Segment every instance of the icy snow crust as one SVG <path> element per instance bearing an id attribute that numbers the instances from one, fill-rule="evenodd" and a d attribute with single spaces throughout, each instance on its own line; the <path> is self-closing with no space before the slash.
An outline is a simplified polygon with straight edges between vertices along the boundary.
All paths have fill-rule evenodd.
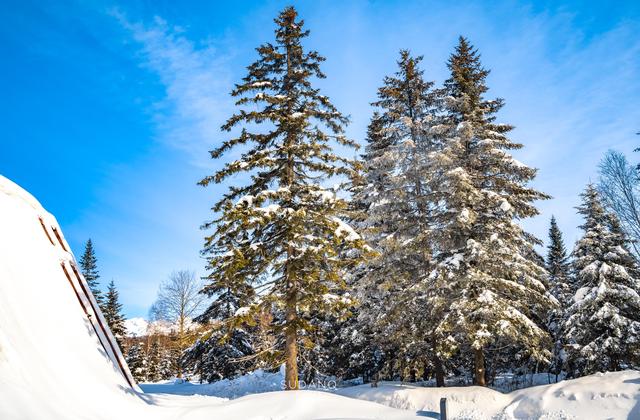
<path id="1" fill-rule="evenodd" d="M 334 392 L 315 390 L 288 392 L 278 391 L 282 374 L 251 374 L 234 380 L 202 385 L 165 383 L 143 385 L 144 393 L 130 386 L 112 359 L 105 352 L 60 266 L 61 261 L 73 262 L 73 255 L 50 243 L 39 223 L 38 217 L 62 233 L 55 220 L 32 196 L 0 175 L 0 420 L 183 419 L 187 420 L 346 419 L 403 419 L 436 418 L 440 396 L 448 396 L 450 419 L 640 419 L 640 372 L 629 371 L 596 375 L 551 385 L 540 386 L 505 394 L 490 389 L 475 387 L 438 389 L 383 382 L 377 389 L 364 385 L 339 389 Z"/>

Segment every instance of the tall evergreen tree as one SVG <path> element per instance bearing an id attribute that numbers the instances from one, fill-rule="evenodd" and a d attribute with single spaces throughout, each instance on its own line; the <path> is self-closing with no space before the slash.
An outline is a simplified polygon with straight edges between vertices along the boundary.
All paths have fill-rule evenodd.
<path id="1" fill-rule="evenodd" d="M 256 299 L 249 305 L 237 310 L 231 322 L 234 326 L 255 323 L 255 318 L 265 313 L 272 313 L 271 329 L 277 340 L 272 347 L 260 353 L 275 365 L 285 362 L 285 381 L 287 389 L 297 389 L 299 379 L 297 365 L 299 344 L 311 346 L 308 334 L 313 327 L 309 320 L 312 309 L 318 313 L 339 312 L 350 304 L 349 298 L 336 298 L 336 292 L 344 288 L 345 272 L 361 259 L 361 252 L 367 248 L 360 237 L 342 219 L 348 204 L 337 193 L 322 186 L 321 180 L 335 176 L 351 177 L 355 168 L 353 161 L 335 154 L 332 150 L 334 144 L 355 148 L 355 143 L 344 136 L 343 127 L 348 121 L 312 84 L 313 78 L 325 78 L 319 67 L 324 58 L 314 51 L 305 52 L 301 42 L 308 34 L 293 7 L 288 7 L 276 18 L 275 43 L 265 43 L 257 49 L 259 59 L 248 67 L 248 75 L 231 91 L 241 109 L 221 128 L 227 132 L 239 127 L 239 133 L 210 154 L 216 159 L 237 146 L 243 146 L 242 158 L 225 165 L 223 169 L 201 181 L 202 185 L 222 182 L 230 176 L 243 172 L 251 174 L 251 181 L 242 187 L 232 187 L 213 208 L 220 216 L 203 227 L 216 229 L 206 240 L 204 252 L 209 258 L 209 279 L 213 284 L 230 282 L 233 290 L 244 289 L 249 285 L 256 290 Z"/>
<path id="2" fill-rule="evenodd" d="M 97 260 L 91 239 L 88 239 L 85 246 L 85 249 L 79 261 L 80 265 L 81 271 L 96 301 L 100 307 L 102 307 L 104 300 L 99 284 L 99 280 L 100 276 L 97 267 Z"/>
<path id="3" fill-rule="evenodd" d="M 366 237 L 379 253 L 377 260 L 371 261 L 361 282 L 368 290 L 365 297 L 368 302 L 377 301 L 379 305 L 365 305 L 360 317 L 367 317 L 376 324 L 381 339 L 410 353 L 418 353 L 432 361 L 436 367 L 439 386 L 444 384 L 440 360 L 436 355 L 432 338 L 434 314 L 429 314 L 424 298 L 434 282 L 428 277 L 431 270 L 431 228 L 428 180 L 432 170 L 429 155 L 435 149 L 438 138 L 431 132 L 436 120 L 436 94 L 433 89 L 433 82 L 425 81 L 420 66 L 423 57 L 413 57 L 408 50 L 401 50 L 396 74 L 384 78 L 383 86 L 378 90 L 378 100 L 372 104 L 377 108 L 369 128 L 366 152 L 363 157 L 367 183 L 354 199 L 363 203 L 367 216 L 363 226 Z M 407 357 L 401 354 L 396 352 L 397 357 Z"/>
<path id="4" fill-rule="evenodd" d="M 445 354 L 451 354 L 461 348 L 470 350 L 474 356 L 474 380 L 477 385 L 486 385 L 485 350 L 498 343 L 516 345 L 536 359 L 548 361 L 551 353 L 547 350 L 550 336 L 531 319 L 553 304 L 553 298 L 548 297 L 544 285 L 545 269 L 528 252 L 536 241 L 518 225 L 518 220 L 539 214 L 532 201 L 549 197 L 527 186 L 537 171 L 515 160 L 508 151 L 523 147 L 506 136 L 513 126 L 495 123 L 495 115 L 503 105 L 503 99 L 486 100 L 484 95 L 487 91 L 486 80 L 489 71 L 482 67 L 479 54 L 462 36 L 447 64 L 452 75 L 445 83 L 444 114 L 441 124 L 432 129 L 443 136 L 443 147 L 430 155 L 434 166 L 434 175 L 430 177 L 433 203 L 435 269 L 431 276 L 439 283 L 430 299 L 430 305 L 443 314 L 436 331 L 440 337 L 439 348 Z"/>
<path id="5" fill-rule="evenodd" d="M 105 319 L 109 327 L 121 349 L 123 348 L 123 343 L 126 333 L 126 328 L 124 323 L 125 319 L 122 313 L 122 305 L 119 301 L 119 293 L 116 288 L 113 280 L 109 283 L 104 304 L 102 310 Z"/>
<path id="6" fill-rule="evenodd" d="M 550 291 L 559 302 L 565 307 L 570 303 L 574 292 L 570 276 L 571 267 L 560 229 L 557 224 L 555 217 L 553 215 L 550 222 L 548 251 L 545 263 L 548 274 L 548 280 Z"/>
<path id="7" fill-rule="evenodd" d="M 615 216 L 606 212 L 597 191 L 593 185 L 589 185 L 582 195 L 583 201 L 577 210 L 584 218 L 583 228 L 584 234 L 577 243 L 573 252 L 573 265 L 575 272 L 577 289 L 564 326 L 564 332 L 568 344 L 566 366 L 568 374 L 573 377 L 585 375 L 600 371 L 614 371 L 630 368 L 637 368 L 640 362 L 640 302 L 637 264 L 628 249 L 628 242 Z"/>
<path id="8" fill-rule="evenodd" d="M 549 244 L 545 264 L 548 274 L 548 283 L 550 292 L 558 302 L 559 306 L 550 312 L 547 323 L 548 329 L 552 336 L 553 342 L 553 359 L 550 365 L 550 372 L 556 374 L 556 379 L 563 367 L 564 348 L 565 342 L 562 328 L 566 315 L 566 310 L 572 303 L 572 299 L 575 292 L 571 278 L 571 268 L 561 232 L 553 215 L 550 222 L 549 237 Z"/>

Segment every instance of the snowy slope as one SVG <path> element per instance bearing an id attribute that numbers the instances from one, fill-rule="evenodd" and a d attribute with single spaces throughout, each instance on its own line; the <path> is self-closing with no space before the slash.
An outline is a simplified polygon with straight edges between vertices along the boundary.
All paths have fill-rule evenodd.
<path id="1" fill-rule="evenodd" d="M 29 420 L 158 419 L 212 420 L 345 418 L 400 419 L 416 418 L 416 414 L 365 401 L 358 401 L 335 395 L 302 391 L 294 394 L 281 392 L 248 396 L 230 401 L 213 397 L 156 395 L 139 392 L 130 386 L 102 345 L 62 269 L 61 262 L 69 269 L 74 257 L 62 248 L 64 238 L 55 218 L 45 211 L 33 197 L 4 177 L 0 176 L 0 420 Z M 39 221 L 40 216 L 50 231 L 54 226 L 61 237 L 49 239 Z"/>

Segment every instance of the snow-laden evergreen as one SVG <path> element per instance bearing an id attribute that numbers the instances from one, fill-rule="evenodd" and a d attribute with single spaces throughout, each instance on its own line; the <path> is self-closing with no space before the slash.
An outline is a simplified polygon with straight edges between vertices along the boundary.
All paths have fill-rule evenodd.
<path id="1" fill-rule="evenodd" d="M 126 361 L 136 381 L 141 382 L 155 382 L 170 379 L 175 376 L 177 369 L 174 356 L 170 347 L 162 346 L 158 337 L 149 337 L 147 343 L 143 341 L 137 341 L 128 346 L 126 353 Z"/>
<path id="2" fill-rule="evenodd" d="M 614 371 L 630 368 L 637 368 L 640 361 L 640 302 L 637 263 L 630 253 L 628 247 L 628 242 L 615 216 L 605 211 L 598 193 L 593 185 L 589 185 L 582 195 L 583 201 L 578 210 L 584 218 L 584 224 L 580 227 L 585 231 L 573 250 L 573 265 L 575 272 L 577 290 L 573 298 L 573 303 L 568 309 L 568 316 L 563 329 L 567 343 L 566 371 L 570 376 L 581 376 L 600 371 Z"/>
<path id="3" fill-rule="evenodd" d="M 135 343 L 130 346 L 127 350 L 126 355 L 126 361 L 129 368 L 133 376 L 136 380 L 140 382 L 148 380 L 147 371 L 147 357 L 144 351 L 143 345 L 140 343 Z"/>
<path id="4" fill-rule="evenodd" d="M 549 243 L 547 247 L 547 254 L 545 264 L 548 274 L 549 291 L 564 308 L 570 304 L 575 292 L 571 276 L 571 267 L 562 235 L 554 216 L 551 217 L 549 232 Z"/>
<path id="5" fill-rule="evenodd" d="M 359 284 L 365 291 L 359 318 L 375 331 L 380 345 L 397 359 L 418 355 L 421 360 L 428 359 L 442 377 L 441 363 L 433 351 L 434 345 L 432 337 L 434 314 L 430 313 L 424 297 L 434 281 L 430 279 L 432 246 L 431 239 L 429 177 L 433 174 L 428 154 L 436 149 L 437 137 L 431 132 L 436 120 L 436 93 L 433 89 L 434 83 L 424 80 L 420 64 L 422 57 L 413 57 L 408 50 L 401 50 L 396 74 L 384 78 L 383 86 L 378 89 L 378 100 L 372 104 L 376 109 L 368 130 L 366 153 L 363 158 L 366 175 L 365 187 L 354 197 L 364 207 L 367 217 L 362 225 L 366 238 L 378 252 L 378 258 L 369 262 Z"/>
<path id="6" fill-rule="evenodd" d="M 548 274 L 548 279 L 547 281 L 550 293 L 555 297 L 559 305 L 548 314 L 547 327 L 553 339 L 553 358 L 549 367 L 550 372 L 559 375 L 562 369 L 564 361 L 564 350 L 565 340 L 562 330 L 567 308 L 571 305 L 573 296 L 575 292 L 571 274 L 571 267 L 562 235 L 554 216 L 551 217 L 549 232 L 549 243 L 547 247 L 547 253 L 545 264 Z"/>
<path id="7" fill-rule="evenodd" d="M 254 290 L 248 284 L 237 284 L 234 288 L 228 280 L 222 279 L 218 282 L 209 284 L 201 291 L 210 296 L 215 296 L 214 300 L 204 313 L 194 319 L 195 321 L 207 326 L 205 332 L 199 335 L 194 344 L 183 353 L 182 362 L 194 373 L 198 374 L 201 380 L 210 382 L 222 379 L 231 379 L 250 371 L 255 365 L 249 358 L 255 354 L 254 345 L 256 328 L 252 328 L 248 331 L 244 328 L 232 328 L 224 321 L 232 319 L 238 310 L 249 305 L 254 297 Z"/>
<path id="8" fill-rule="evenodd" d="M 485 80 L 489 72 L 481 66 L 479 54 L 462 36 L 448 64 L 452 76 L 445 82 L 444 115 L 441 124 L 432 128 L 432 132 L 443 136 L 444 146 L 429 156 L 435 167 L 430 178 L 433 202 L 435 263 L 438 267 L 431 273 L 438 286 L 430 304 L 444 314 L 436 330 L 439 337 L 439 349 L 444 354 L 451 354 L 460 348 L 473 350 L 476 383 L 485 385 L 485 349 L 496 343 L 517 345 L 536 359 L 548 361 L 550 357 L 548 333 L 532 320 L 532 315 L 552 306 L 554 299 L 547 294 L 543 283 L 546 273 L 543 267 L 528 255 L 535 241 L 518 225 L 518 220 L 539 214 L 533 202 L 548 197 L 526 185 L 535 177 L 536 171 L 514 159 L 508 151 L 523 147 L 506 137 L 512 126 L 495 122 L 495 115 L 503 105 L 502 99 L 487 100 L 483 97 L 487 90 Z"/>
<path id="9" fill-rule="evenodd" d="M 100 288 L 99 281 L 100 275 L 97 266 L 97 260 L 91 239 L 88 239 L 85 246 L 85 249 L 79 261 L 81 271 L 96 301 L 101 308 L 104 302 L 104 298 Z"/>
<path id="10" fill-rule="evenodd" d="M 107 323 L 110 329 L 121 349 L 123 348 L 123 341 L 126 335 L 126 330 L 124 322 L 124 316 L 122 313 L 122 305 L 119 301 L 119 293 L 115 286 L 113 279 L 109 284 L 102 309 L 102 312 Z"/>
<path id="11" fill-rule="evenodd" d="M 175 374 L 176 370 L 176 354 L 172 349 L 161 346 L 159 339 L 153 339 L 153 340 L 148 349 L 147 362 L 147 381 L 157 381 L 171 379 Z"/>
<path id="12" fill-rule="evenodd" d="M 277 341 L 260 353 L 274 365 L 286 362 L 288 388 L 298 388 L 298 345 L 311 345 L 307 333 L 313 328 L 309 320 L 310 310 L 323 313 L 340 311 L 352 302 L 348 295 L 339 296 L 337 292 L 345 287 L 346 271 L 361 259 L 359 251 L 367 249 L 361 238 L 343 219 L 347 204 L 336 189 L 326 189 L 324 180 L 334 176 L 351 177 L 355 167 L 352 161 L 333 152 L 333 146 L 354 147 L 355 143 L 345 137 L 343 127 L 348 121 L 312 83 L 316 79 L 325 77 L 319 67 L 324 58 L 314 51 L 305 52 L 301 42 L 308 34 L 293 7 L 287 7 L 276 19 L 275 42 L 264 44 L 257 49 L 259 59 L 248 67 L 248 74 L 232 93 L 241 109 L 228 120 L 223 129 L 237 134 L 210 153 L 215 159 L 232 150 L 242 153 L 238 159 L 226 164 L 223 169 L 202 180 L 201 184 L 219 183 L 238 173 L 247 173 L 251 179 L 242 186 L 234 185 L 213 208 L 219 215 L 204 228 L 214 228 L 213 234 L 206 238 L 204 253 L 208 258 L 209 279 L 212 284 L 224 283 L 234 290 L 252 286 L 257 296 L 248 306 L 240 308 L 228 322 L 234 326 L 255 324 L 256 317 L 271 313 L 270 329 Z"/>

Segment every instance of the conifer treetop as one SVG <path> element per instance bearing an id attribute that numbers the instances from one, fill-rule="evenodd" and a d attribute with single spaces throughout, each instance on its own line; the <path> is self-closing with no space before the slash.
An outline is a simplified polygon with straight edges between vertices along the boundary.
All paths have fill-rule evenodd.
<path id="1" fill-rule="evenodd" d="M 99 281 L 100 275 L 97 266 L 97 260 L 94 249 L 93 244 L 91 239 L 88 239 L 86 243 L 84 251 L 80 258 L 79 262 L 81 271 L 94 297 L 101 307 L 104 301 L 104 297 L 99 287 Z"/>
<path id="2" fill-rule="evenodd" d="M 260 189 L 273 182 L 290 183 L 287 177 L 295 176 L 297 183 L 310 183 L 319 176 L 351 175 L 355 162 L 332 153 L 329 143 L 335 141 L 342 145 L 357 148 L 358 144 L 344 135 L 344 125 L 349 122 L 321 92 L 312 86 L 312 79 L 325 77 L 319 66 L 325 59 L 314 51 L 304 52 L 300 41 L 310 33 L 303 29 L 304 21 L 295 21 L 297 14 L 293 7 L 288 7 L 276 19 L 276 43 L 265 43 L 257 49 L 259 59 L 248 67 L 248 73 L 241 83 L 236 85 L 231 95 L 239 98 L 235 104 L 242 108 L 222 126 L 222 130 L 229 132 L 241 124 L 240 133 L 211 152 L 212 158 L 218 158 L 236 145 L 252 145 L 251 150 L 243 154 L 241 158 L 226 165 L 212 176 L 206 177 L 199 184 L 218 183 L 239 172 L 259 171 L 253 176 L 254 185 L 243 188 L 231 188 L 229 193 L 219 202 L 215 209 L 220 210 L 223 202 Z M 290 171 L 281 171 L 290 156 L 294 157 L 294 164 Z M 261 125 L 271 125 L 262 130 L 258 130 Z"/>

